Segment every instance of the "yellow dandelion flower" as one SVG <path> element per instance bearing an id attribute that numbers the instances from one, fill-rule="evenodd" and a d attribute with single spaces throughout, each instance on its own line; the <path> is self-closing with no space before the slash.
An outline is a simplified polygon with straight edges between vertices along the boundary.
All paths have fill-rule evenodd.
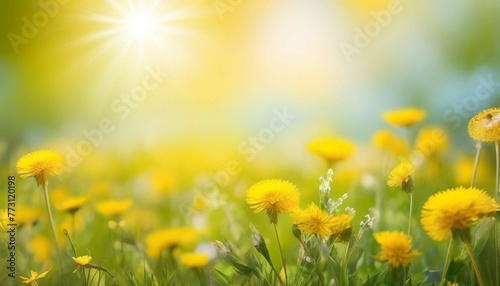
<path id="1" fill-rule="evenodd" d="M 471 119 L 468 125 L 468 132 L 470 136 L 474 139 L 479 141 L 490 142 L 500 141 L 500 108 L 493 108 L 482 111 L 475 116 Z"/>
<path id="2" fill-rule="evenodd" d="M 451 238 L 455 231 L 461 232 L 470 229 L 472 222 L 478 220 L 479 217 L 500 210 L 500 205 L 484 191 L 475 188 L 471 188 L 457 187 L 459 188 L 449 189 L 432 195 L 425 203 L 422 208 L 421 217 L 421 222 L 424 229 L 433 240 L 440 241 L 446 238 Z"/>
<path id="3" fill-rule="evenodd" d="M 405 108 L 397 110 L 383 113 L 383 118 L 392 125 L 400 127 L 409 127 L 422 121 L 426 117 L 426 113 L 424 110 L 416 108 Z"/>
<path id="4" fill-rule="evenodd" d="M 36 280 L 38 280 L 45 277 L 50 270 L 49 268 L 49 270 L 40 274 L 32 270 L 30 270 L 31 277 L 30 275 L 29 279 L 28 277 L 18 276 L 22 279 L 23 279 L 22 283 L 28 284 L 29 283 L 32 285 L 37 285 Z"/>
<path id="5" fill-rule="evenodd" d="M 23 155 L 18 161 L 16 165 L 18 173 L 20 174 L 22 178 L 30 177 L 34 177 L 38 185 L 44 184 L 47 180 L 47 176 L 54 176 L 59 174 L 62 170 L 62 168 L 65 163 L 65 157 L 57 151 L 49 150 L 44 150 L 40 151 L 36 151 Z"/>
<path id="6" fill-rule="evenodd" d="M 395 135 L 392 131 L 386 130 L 380 130 L 375 132 L 372 138 L 373 145 L 376 147 L 384 150 L 391 153 L 396 156 L 400 156 L 409 153 L 409 147 L 405 140 Z"/>
<path id="7" fill-rule="evenodd" d="M 317 206 L 313 203 L 306 209 L 304 210 L 298 210 L 292 215 L 299 229 L 305 233 L 311 235 L 318 235 L 324 239 L 325 239 L 332 234 L 332 226 L 333 228 L 332 216 L 327 213 L 323 211 Z"/>
<path id="8" fill-rule="evenodd" d="M 81 196 L 79 197 L 71 197 L 66 199 L 57 205 L 56 204 L 56 208 L 63 211 L 67 211 L 71 213 L 78 211 L 81 207 L 88 199 L 86 196 Z"/>
<path id="9" fill-rule="evenodd" d="M 353 216 L 347 215 L 348 214 L 343 214 L 339 216 L 335 216 L 332 218 L 331 235 L 334 235 L 342 237 L 344 233 L 346 233 L 347 230 L 351 229 L 352 225 Z"/>
<path id="10" fill-rule="evenodd" d="M 153 189 L 159 193 L 166 194 L 172 194 L 174 191 L 178 183 L 178 179 L 172 174 L 169 172 L 162 171 L 158 171 L 154 173 L 153 173 L 151 177 L 151 182 Z"/>
<path id="11" fill-rule="evenodd" d="M 21 227 L 32 224 L 38 221 L 42 215 L 42 210 L 38 208 L 34 208 L 28 207 L 24 205 L 18 205 L 18 206 L 15 219 L 18 226 Z"/>
<path id="12" fill-rule="evenodd" d="M 96 210 L 102 214 L 108 216 L 117 216 L 121 215 L 130 208 L 132 204 L 132 200 L 120 201 L 113 200 L 109 200 L 97 204 L 96 206 Z"/>
<path id="13" fill-rule="evenodd" d="M 179 227 L 181 228 L 176 228 L 161 230 L 154 232 L 146 237 L 147 252 L 150 257 L 158 257 L 161 251 L 166 249 L 171 248 L 178 246 L 182 246 L 189 245 L 197 241 L 198 237 L 198 234 L 194 228 L 190 227 Z"/>
<path id="14" fill-rule="evenodd" d="M 418 135 L 416 141 L 416 148 L 424 155 L 429 157 L 437 154 L 441 153 L 447 149 L 448 145 L 448 138 L 447 134 L 444 129 L 437 127 L 428 127 L 421 130 Z"/>
<path id="15" fill-rule="evenodd" d="M 277 215 L 280 213 L 292 211 L 298 208 L 300 195 L 296 186 L 288 181 L 280 180 L 264 180 L 253 185 L 247 192 L 246 201 L 254 211 L 256 213 L 260 212 L 265 210 L 270 219 L 271 223 L 276 224 L 277 222 Z"/>
<path id="16" fill-rule="evenodd" d="M 375 257 L 381 261 L 386 261 L 386 265 L 390 267 L 397 268 L 401 266 L 406 266 L 410 265 L 413 257 L 420 255 L 419 251 L 412 250 L 412 238 L 408 236 L 402 232 L 394 231 L 392 232 L 386 231 L 374 234 L 375 239 L 380 245 L 382 251 Z"/>
<path id="17" fill-rule="evenodd" d="M 0 228 L 2 231 L 6 231 L 7 229 L 7 224 L 9 224 L 9 219 L 7 210 L 4 209 L 0 209 Z"/>
<path id="18" fill-rule="evenodd" d="M 209 257 L 205 254 L 193 253 L 184 253 L 179 256 L 181 263 L 190 268 L 199 268 L 203 267 L 207 265 L 209 261 Z"/>
<path id="19" fill-rule="evenodd" d="M 74 273 L 81 267 L 85 267 L 89 264 L 92 259 L 92 257 L 87 255 L 83 256 L 82 256 L 75 258 L 76 257 L 72 257 L 72 258 L 76 263 L 78 266 L 73 272 Z"/>
<path id="20" fill-rule="evenodd" d="M 340 138 L 327 137 L 313 141 L 307 145 L 307 149 L 312 153 L 317 155 L 325 159 L 329 164 L 345 160 L 349 158 L 354 154 L 355 150 L 355 146 L 347 140 Z"/>
<path id="21" fill-rule="evenodd" d="M 400 187 L 407 191 L 409 186 L 412 182 L 411 175 L 414 171 L 414 167 L 409 163 L 407 162 L 403 162 L 398 165 L 390 172 L 389 177 L 387 183 L 388 186 L 393 187 Z"/>

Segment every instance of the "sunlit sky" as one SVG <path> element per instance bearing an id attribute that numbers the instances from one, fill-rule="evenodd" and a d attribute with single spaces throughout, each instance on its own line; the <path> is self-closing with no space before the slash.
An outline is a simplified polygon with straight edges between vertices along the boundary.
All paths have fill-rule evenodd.
<path id="1" fill-rule="evenodd" d="M 500 81 L 500 18 L 500 2 L 494 0 L 466 1 L 383 1 L 379 0 L 267 1 L 134 1 L 103 0 L 95 1 L 73 0 L 44 9 L 35 1 L 2 1 L 0 5 L 1 16 L 0 69 L 0 108 L 1 134 L 11 145 L 39 146 L 61 139 L 79 141 L 83 131 L 97 127 L 103 118 L 110 118 L 117 127 L 105 140 L 109 146 L 128 146 L 166 142 L 173 144 L 187 141 L 207 144 L 224 140 L 236 144 L 268 125 L 274 109 L 288 108 L 296 117 L 279 140 L 294 142 L 300 147 L 311 138 L 332 133 L 359 140 L 368 140 L 375 129 L 385 126 L 380 115 L 383 111 L 409 106 L 425 108 L 429 114 L 427 122 L 453 128 L 453 122 L 444 118 L 445 113 L 464 103 L 482 83 L 481 78 Z M 485 99 L 478 99 L 465 118 L 484 108 L 500 104 L 497 87 Z M 343 46 L 356 46 L 358 40 L 357 52 L 347 56 Z M 141 100 L 133 100 L 134 91 Z"/>

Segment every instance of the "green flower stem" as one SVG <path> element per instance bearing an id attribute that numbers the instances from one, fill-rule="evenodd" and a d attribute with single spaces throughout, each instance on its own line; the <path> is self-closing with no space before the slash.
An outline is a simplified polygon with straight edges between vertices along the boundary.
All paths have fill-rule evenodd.
<path id="1" fill-rule="evenodd" d="M 350 245 L 350 241 L 351 240 L 347 241 L 345 251 L 344 258 L 342 262 L 341 268 L 340 279 L 340 285 L 349 285 L 348 284 L 345 283 L 347 267 L 348 262 L 349 258 Z"/>
<path id="2" fill-rule="evenodd" d="M 408 231 L 408 236 L 410 236 L 411 232 L 412 213 L 413 203 L 413 190 L 410 195 L 410 203 L 409 214 Z"/>
<path id="3" fill-rule="evenodd" d="M 276 224 L 273 224 L 274 226 L 275 233 L 276 235 L 279 248 L 282 260 L 282 263 L 285 274 L 285 284 L 287 284 L 288 277 L 287 272 L 286 265 L 282 249 L 281 244 L 279 238 L 277 229 Z"/>
<path id="4" fill-rule="evenodd" d="M 471 183 L 471 187 L 474 187 L 476 178 L 479 161 L 482 148 L 482 146 L 481 142 L 477 142 L 476 145 L 476 154 L 474 166 Z"/>
<path id="5" fill-rule="evenodd" d="M 471 258 L 471 261 L 473 265 L 478 282 L 480 286 L 481 286 L 485 285 L 483 284 L 481 276 L 475 259 L 473 253 L 472 248 L 470 244 L 469 240 L 466 234 L 461 233 L 461 237 Z"/>
<path id="6" fill-rule="evenodd" d="M 319 262 L 320 262 L 318 259 L 317 263 L 315 260 L 314 262 L 316 271 L 318 275 L 320 283 L 323 286 L 325 285 L 324 280 L 323 282 L 324 278 L 323 275 L 320 270 L 319 265 L 320 267 Z M 311 259 L 313 259 L 313 258 L 310 253 L 306 245 L 303 241 L 302 239 L 299 239 L 302 246 L 306 255 Z"/>
<path id="7" fill-rule="evenodd" d="M 499 276 L 499 262 L 498 251 L 499 247 L 498 226 L 498 218 L 497 216 L 495 222 L 494 227 L 494 231 L 495 253 L 495 266 L 496 272 L 495 270 L 496 285 L 499 285 L 500 281 Z M 498 201 L 499 199 L 499 193 L 500 177 L 499 179 L 500 173 L 500 154 L 499 141 L 495 141 L 496 159 L 496 181 L 495 186 L 496 184 L 495 193 L 495 200 Z"/>
<path id="8" fill-rule="evenodd" d="M 51 211 L 49 198 L 48 193 L 48 181 L 43 182 L 43 189 L 45 200 L 47 210 L 51 227 L 54 239 L 59 268 L 60 278 L 63 283 L 63 285 L 65 284 L 63 278 L 62 271 L 62 267 L 60 255 L 60 252 L 58 244 L 52 215 Z"/>
<path id="9" fill-rule="evenodd" d="M 446 280 L 446 275 L 448 270 L 450 257 L 451 249 L 453 238 L 453 236 L 452 236 L 449 241 L 448 247 L 445 260 L 445 263 L 441 280 L 439 286 L 443 286 Z"/>

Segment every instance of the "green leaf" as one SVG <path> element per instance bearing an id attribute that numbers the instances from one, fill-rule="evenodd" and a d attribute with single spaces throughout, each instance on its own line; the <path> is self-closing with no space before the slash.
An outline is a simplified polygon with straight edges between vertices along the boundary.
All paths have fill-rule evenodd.
<path id="1" fill-rule="evenodd" d="M 257 249 L 257 251 L 263 255 L 270 265 L 272 265 L 271 259 L 269 253 L 267 246 L 261 234 L 255 226 L 256 225 L 252 224 L 250 226 L 252 230 L 252 236 L 251 238 L 253 246 Z"/>
<path id="2" fill-rule="evenodd" d="M 212 268 L 210 272 L 210 275 L 215 278 L 218 282 L 225 286 L 230 286 L 230 279 L 225 274 L 218 270 L 214 268 Z"/>

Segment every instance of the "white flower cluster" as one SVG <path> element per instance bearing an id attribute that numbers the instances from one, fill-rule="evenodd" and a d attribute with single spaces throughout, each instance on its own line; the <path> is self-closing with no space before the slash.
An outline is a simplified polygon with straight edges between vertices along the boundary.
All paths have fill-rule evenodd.
<path id="1" fill-rule="evenodd" d="M 322 176 L 320 176 L 320 183 L 321 183 L 319 188 L 320 192 L 320 198 L 328 198 L 331 190 L 330 183 L 332 182 L 333 170 L 331 169 L 330 168 L 327 172 L 326 178 Z"/>
<path id="2" fill-rule="evenodd" d="M 361 221 L 360 225 L 361 229 L 366 228 L 372 228 L 375 217 L 371 215 L 372 209 L 371 207 L 369 210 L 369 213 L 365 215 L 365 217 L 363 221 Z"/>
<path id="3" fill-rule="evenodd" d="M 327 203 L 325 208 L 326 210 L 329 214 L 333 214 L 337 213 L 344 200 L 348 198 L 348 196 L 345 192 L 341 198 L 340 198 L 335 202 L 330 198 Z"/>

